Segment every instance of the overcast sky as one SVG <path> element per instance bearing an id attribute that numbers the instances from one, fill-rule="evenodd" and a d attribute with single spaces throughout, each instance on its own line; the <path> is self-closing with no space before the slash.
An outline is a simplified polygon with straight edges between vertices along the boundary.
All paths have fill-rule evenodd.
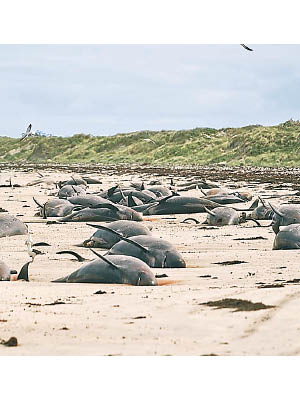
<path id="1" fill-rule="evenodd" d="M 274 125 L 291 118 L 300 120 L 300 45 L 253 45 L 246 43 L 255 50 L 250 52 L 237 45 L 0 45 L 0 98 L 1 136 L 20 136 L 30 122 L 35 128 L 49 134 L 68 136 L 77 133 L 104 135 L 141 130 L 184 129 L 199 127 L 237 127 L 252 124 Z"/>

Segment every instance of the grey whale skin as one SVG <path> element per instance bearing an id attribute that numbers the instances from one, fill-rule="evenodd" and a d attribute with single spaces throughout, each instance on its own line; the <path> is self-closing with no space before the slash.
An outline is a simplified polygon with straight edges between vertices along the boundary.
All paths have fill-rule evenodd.
<path id="1" fill-rule="evenodd" d="M 300 205 L 291 204 L 287 205 L 282 205 L 278 208 L 276 208 L 270 204 L 271 207 L 274 212 L 273 217 L 273 222 L 272 226 L 273 230 L 276 234 L 278 233 L 281 226 L 287 226 L 291 224 L 295 224 L 300 223 Z"/>
<path id="2" fill-rule="evenodd" d="M 204 198 L 191 197 L 185 196 L 172 196 L 172 197 L 160 200 L 158 203 L 149 206 L 143 213 L 145 215 L 156 215 L 177 214 L 200 213 L 206 212 L 205 207 L 210 208 L 215 208 L 219 206 L 219 204 L 211 201 Z"/>
<path id="3" fill-rule="evenodd" d="M 9 214 L 0 215 L 0 237 L 12 236 L 19 235 L 23 235 L 27 234 L 27 228 L 25 224 L 20 220 L 14 216 Z"/>
<path id="4" fill-rule="evenodd" d="M 280 228 L 279 232 L 276 234 L 273 245 L 273 250 L 283 250 L 296 249 L 300 249 L 300 225 L 299 223 L 297 224 L 291 224 Z"/>
<path id="5" fill-rule="evenodd" d="M 122 239 L 120 235 L 127 238 L 132 236 L 143 235 L 151 235 L 150 230 L 139 222 L 133 221 L 124 220 L 120 220 L 109 223 L 102 227 L 98 225 L 87 224 L 97 229 L 97 231 L 88 239 L 78 246 L 81 247 L 96 247 L 109 249 L 118 242 Z M 108 228 L 113 231 L 109 231 L 105 228 Z"/>
<path id="6" fill-rule="evenodd" d="M 207 210 L 208 212 L 207 218 L 205 222 L 206 224 L 214 226 L 235 225 L 239 224 L 241 220 L 241 215 L 239 212 L 232 208 L 228 207 L 218 207 L 212 210 Z"/>
<path id="7" fill-rule="evenodd" d="M 186 264 L 182 256 L 171 243 L 161 239 L 145 235 L 140 235 L 138 236 L 134 236 L 129 239 L 121 240 L 112 247 L 107 253 L 109 255 L 126 254 L 143 260 L 148 266 L 155 268 L 185 268 Z"/>
<path id="8" fill-rule="evenodd" d="M 45 212 L 45 217 L 63 217 L 72 213 L 72 212 L 76 206 L 67 200 L 66 199 L 62 199 L 54 198 L 56 199 L 51 199 L 47 201 L 44 205 L 39 204 L 34 198 L 34 200 L 39 206 L 39 211 L 37 215 L 41 216 L 43 217 Z"/>
<path id="9" fill-rule="evenodd" d="M 92 222 L 90 221 L 99 222 L 122 220 L 142 221 L 142 216 L 136 211 L 128 207 L 120 205 L 106 204 L 107 203 L 98 205 L 94 208 L 85 208 L 79 211 L 74 212 L 59 220 L 59 221 L 64 222 Z"/>
<path id="10" fill-rule="evenodd" d="M 53 281 L 53 282 L 66 283 L 93 283 L 116 284 L 128 284 L 138 286 L 157 286 L 157 281 L 154 275 L 148 265 L 139 259 L 133 257 L 122 255 L 111 255 L 104 258 L 98 258 L 83 266 L 66 277 Z"/>

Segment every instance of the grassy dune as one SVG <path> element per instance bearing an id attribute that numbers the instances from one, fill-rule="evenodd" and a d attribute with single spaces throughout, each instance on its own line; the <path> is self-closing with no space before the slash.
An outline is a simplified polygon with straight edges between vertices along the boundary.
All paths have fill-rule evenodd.
<path id="1" fill-rule="evenodd" d="M 88 163 L 128 163 L 162 165 L 190 165 L 197 164 L 203 165 L 221 163 L 229 165 L 278 166 L 298 166 L 300 162 L 300 122 L 290 120 L 276 126 L 266 126 L 255 125 L 238 128 L 226 128 L 217 130 L 210 128 L 196 128 L 191 130 L 171 131 L 144 131 L 125 134 L 119 134 L 109 137 L 78 134 L 71 137 L 33 137 L 20 142 L 20 140 L 6 137 L 0 137 L 0 162 L 27 162 Z M 142 140 L 150 137 L 156 144 Z"/>

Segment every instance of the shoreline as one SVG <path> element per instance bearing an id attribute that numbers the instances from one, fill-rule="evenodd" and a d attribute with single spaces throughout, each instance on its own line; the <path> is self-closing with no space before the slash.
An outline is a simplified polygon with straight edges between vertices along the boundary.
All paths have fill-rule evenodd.
<path id="1" fill-rule="evenodd" d="M 85 173 L 100 174 L 126 174 L 130 173 L 139 174 L 152 174 L 164 177 L 168 176 L 178 178 L 192 178 L 226 181 L 231 178 L 233 182 L 264 183 L 279 183 L 300 185 L 299 181 L 300 167 L 264 167 L 242 166 L 234 167 L 230 166 L 210 165 L 206 166 L 200 165 L 192 165 L 188 166 L 182 165 L 171 165 L 165 166 L 145 164 L 146 165 L 132 164 L 129 166 L 125 164 L 79 163 L 25 163 L 23 162 L 15 163 L 0 162 L 0 172 L 11 171 L 16 171 L 33 172 L 41 170 L 52 172 L 56 171 L 63 172 L 72 172 L 80 174 Z"/>

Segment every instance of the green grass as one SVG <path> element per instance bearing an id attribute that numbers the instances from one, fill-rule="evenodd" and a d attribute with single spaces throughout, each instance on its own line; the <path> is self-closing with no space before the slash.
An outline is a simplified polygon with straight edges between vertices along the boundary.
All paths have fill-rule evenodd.
<path id="1" fill-rule="evenodd" d="M 43 162 L 60 163 L 88 163 L 121 164 L 125 163 L 163 165 L 204 165 L 222 163 L 232 166 L 241 165 L 266 166 L 282 166 L 291 167 L 300 165 L 300 122 L 291 120 L 276 126 L 267 126 L 255 125 L 238 128 L 226 128 L 217 130 L 210 128 L 196 128 L 191 130 L 171 131 L 145 131 L 109 136 L 94 136 L 82 134 L 78 134 L 71 137 L 33 137 L 20 142 L 20 140 L 6 137 L 0 137 L 0 162 L 22 162 L 39 163 Z M 144 138 L 151 138 L 156 144 L 145 142 Z"/>

